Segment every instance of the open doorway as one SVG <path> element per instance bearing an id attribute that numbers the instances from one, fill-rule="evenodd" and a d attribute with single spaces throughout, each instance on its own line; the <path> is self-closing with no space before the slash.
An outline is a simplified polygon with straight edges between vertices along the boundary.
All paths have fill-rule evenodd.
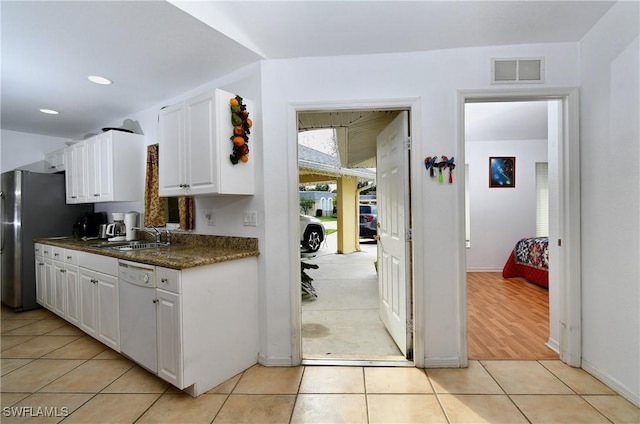
<path id="1" fill-rule="evenodd" d="M 301 345 L 303 363 L 327 363 L 345 362 L 352 363 L 391 362 L 404 365 L 411 359 L 413 336 L 406 323 L 412 316 L 410 253 L 410 240 L 400 240 L 399 253 L 389 251 L 398 235 L 398 222 L 404 227 L 410 223 L 409 192 L 409 152 L 406 146 L 409 128 L 408 111 L 351 110 L 342 111 L 298 113 L 299 130 L 303 131 L 318 127 L 336 128 L 335 159 L 322 156 L 332 152 L 309 152 L 309 145 L 299 150 L 299 182 L 336 182 L 336 212 L 335 232 L 326 236 L 322 248 L 312 254 L 304 251 L 301 255 L 304 270 L 312 279 L 317 298 L 306 294 L 301 300 Z M 378 212 L 372 228 L 377 228 L 377 234 L 371 234 L 371 220 L 362 223 L 361 204 L 374 205 Z M 370 194 L 362 202 L 361 191 L 372 186 L 376 187 L 375 198 Z"/>
<path id="2" fill-rule="evenodd" d="M 557 359 L 558 354 L 547 346 L 550 338 L 548 277 L 549 273 L 548 247 L 549 233 L 549 174 L 548 170 L 549 156 L 555 154 L 549 140 L 548 101 L 527 101 L 523 102 L 489 102 L 467 103 L 465 107 L 465 173 L 467 272 L 468 348 L 469 359 Z M 505 276 L 515 278 L 504 279 L 502 271 L 516 243 L 523 239 L 522 248 L 531 249 L 525 266 L 539 278 L 527 280 L 518 274 Z M 498 172 L 492 165 L 502 166 L 496 158 L 508 158 L 509 165 L 504 167 L 506 172 L 511 171 L 510 179 L 497 184 L 493 183 Z M 551 183 L 557 185 L 557 171 L 553 170 Z M 556 165 L 558 160 L 551 157 L 551 163 Z M 520 250 L 517 259 L 523 259 Z"/>
<path id="3" fill-rule="evenodd" d="M 579 189 L 579 159 L 577 139 L 577 96 L 575 90 L 533 90 L 497 93 L 491 92 L 461 94 L 463 108 L 469 103 L 486 103 L 502 109 L 519 104 L 509 102 L 527 102 L 538 107 L 546 107 L 541 116 L 547 126 L 546 137 L 530 137 L 534 139 L 544 138 L 543 146 L 547 151 L 549 204 L 548 252 L 550 265 L 548 271 L 548 315 L 542 319 L 548 319 L 547 339 L 540 342 L 554 349 L 565 363 L 577 366 L 580 360 L 579 307 L 579 275 L 574 272 L 579 260 L 579 223 L 569 221 L 568 216 L 579 216 L 579 197 L 575 196 Z M 484 172 L 478 177 L 486 190 L 493 190 L 491 197 L 500 196 L 497 202 L 504 201 L 506 197 L 513 196 L 517 187 L 529 187 L 531 207 L 520 207 L 502 208 L 499 233 L 508 233 L 510 224 L 508 214 L 535 214 L 535 170 L 544 160 L 531 151 L 516 152 L 515 145 L 492 145 L 489 151 L 481 151 Z M 483 270 L 468 252 L 484 236 L 480 228 L 467 220 L 467 232 L 466 255 L 467 271 L 494 271 L 496 280 L 502 278 L 502 269 L 509 260 L 509 254 L 521 237 L 514 237 L 513 245 L 503 249 L 503 262 L 490 264 Z M 490 188 L 489 160 L 491 156 L 516 158 L 515 186 L 504 188 Z M 465 162 L 468 166 L 473 156 L 463 132 L 462 146 L 465 151 Z M 467 321 L 468 339 L 468 356 L 473 357 L 471 338 L 479 336 L 472 334 L 472 323 Z M 468 207 L 473 201 L 466 189 L 474 186 L 469 182 L 473 173 L 469 172 L 468 179 L 465 185 L 465 202 Z M 532 237 L 536 235 L 535 215 L 527 228 Z M 466 289 L 472 289 L 472 277 L 466 276 Z M 514 358 L 498 352 L 494 359 Z M 501 289 L 510 284 L 509 280 L 501 280 Z M 467 303 L 469 314 L 466 318 L 471 320 L 472 306 Z M 492 204 L 491 199 L 484 199 L 481 204 Z M 467 302 L 471 301 L 469 293 L 465 291 Z M 514 117 L 506 122 L 513 126 Z M 461 112 L 466 124 L 466 111 Z M 483 125 L 491 119 L 484 117 Z M 544 355 L 550 351 L 543 347 Z M 495 116 L 505 117 L 504 112 Z M 514 128 L 523 128 L 516 123 Z M 522 279 L 521 284 L 530 284 Z M 541 289 L 536 285 L 530 285 L 534 288 Z M 504 303 L 498 307 L 505 308 Z M 500 338 L 494 334 L 493 339 Z"/>

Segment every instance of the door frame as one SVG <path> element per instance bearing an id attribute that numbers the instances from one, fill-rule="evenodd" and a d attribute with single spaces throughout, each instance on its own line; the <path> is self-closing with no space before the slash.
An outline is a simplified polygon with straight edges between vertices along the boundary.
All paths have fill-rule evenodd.
<path id="1" fill-rule="evenodd" d="M 297 141 L 290 145 L 288 151 L 290 162 L 295 161 L 295 178 L 289 177 L 288 193 L 290 201 L 289 208 L 289 232 L 298 236 L 296 240 L 291 240 L 289 247 L 291 311 L 291 364 L 295 366 L 302 364 L 302 307 L 300 281 L 299 231 L 299 218 L 297 212 L 299 208 L 298 177 L 298 155 L 297 142 L 298 126 L 297 113 L 304 112 L 335 110 L 364 110 L 368 109 L 389 110 L 409 110 L 409 133 L 413 146 L 421 146 L 421 100 L 418 96 L 411 98 L 325 102 L 293 103 L 288 104 L 287 134 L 289 140 Z M 419 368 L 424 368 L 424 295 L 424 271 L 422 262 L 413 259 L 414 252 L 423 250 L 421 237 L 413 237 L 410 261 L 411 265 L 407 272 L 412 281 L 412 311 L 407 311 L 413 318 L 413 365 Z M 409 191 L 411 195 L 409 205 L 411 217 L 415 216 L 411 211 L 422 205 L 422 188 L 421 167 L 411 165 Z M 422 234 L 423 222 L 412 218 L 410 224 L 414 234 Z M 409 164 L 421 160 L 416 149 L 410 149 Z M 372 364 L 376 361 L 359 361 Z"/>
<path id="2" fill-rule="evenodd" d="M 562 138 L 559 142 L 558 153 L 558 191 L 559 236 L 562 243 L 558 250 L 560 255 L 559 266 L 559 279 L 564 282 L 558 290 L 558 296 L 560 329 L 559 340 L 560 359 L 572 367 L 581 367 L 581 312 L 580 199 L 579 115 L 579 89 L 574 87 L 560 88 L 465 90 L 458 91 L 457 113 L 458 151 L 461 158 L 460 163 L 465 163 L 465 134 L 464 130 L 465 116 L 465 102 L 539 101 L 544 100 L 560 100 L 562 113 Z M 461 331 L 460 339 L 462 366 L 468 366 L 467 325 L 466 264 L 466 247 L 463 239 L 458 252 L 460 263 L 465 265 L 459 270 L 460 296 L 459 303 Z M 465 217 L 464 208 L 459 208 L 458 213 L 458 223 L 462 229 L 465 225 Z M 460 204 L 464 205 L 464 186 L 461 185 L 457 193 Z"/>

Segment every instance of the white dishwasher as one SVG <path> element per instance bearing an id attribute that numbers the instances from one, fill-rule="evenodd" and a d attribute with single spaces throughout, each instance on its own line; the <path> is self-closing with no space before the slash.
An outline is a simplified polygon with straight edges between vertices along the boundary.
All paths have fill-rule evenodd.
<path id="1" fill-rule="evenodd" d="M 157 369 L 156 298 L 156 285 L 155 266 L 122 260 L 119 260 L 119 297 L 121 353 L 132 359 L 140 365 L 156 374 Z"/>

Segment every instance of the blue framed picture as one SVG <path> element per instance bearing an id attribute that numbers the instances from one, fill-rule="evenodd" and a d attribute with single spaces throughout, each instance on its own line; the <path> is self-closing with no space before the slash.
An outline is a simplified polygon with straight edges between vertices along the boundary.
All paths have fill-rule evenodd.
<path id="1" fill-rule="evenodd" d="M 511 188 L 515 187 L 515 163 L 516 165 L 515 157 L 489 157 L 489 188 Z"/>

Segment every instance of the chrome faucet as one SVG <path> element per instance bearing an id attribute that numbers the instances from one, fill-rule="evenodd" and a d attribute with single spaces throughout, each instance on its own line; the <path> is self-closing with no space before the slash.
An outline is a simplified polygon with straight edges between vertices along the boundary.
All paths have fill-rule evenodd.
<path id="1" fill-rule="evenodd" d="M 132 229 L 137 230 L 143 231 L 154 236 L 155 238 L 155 242 L 158 243 L 162 243 L 161 238 L 161 232 L 155 227 L 151 227 L 152 231 L 146 228 L 136 227 L 132 227 Z M 167 244 L 171 243 L 170 242 L 170 238 L 168 230 L 167 231 Z"/>

